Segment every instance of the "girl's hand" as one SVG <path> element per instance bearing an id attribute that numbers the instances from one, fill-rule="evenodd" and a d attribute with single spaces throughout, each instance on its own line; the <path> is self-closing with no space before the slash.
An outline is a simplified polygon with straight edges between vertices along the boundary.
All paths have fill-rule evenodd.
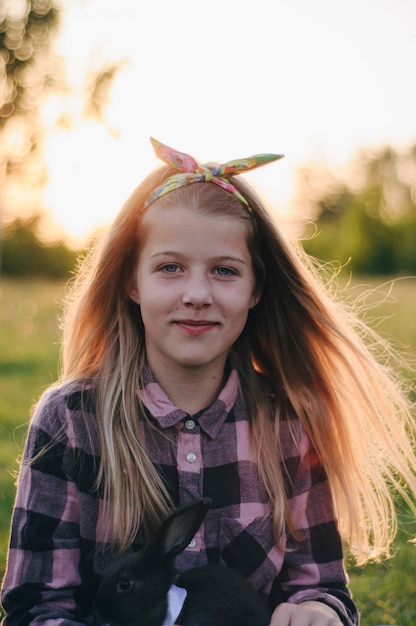
<path id="1" fill-rule="evenodd" d="M 277 606 L 273 613 L 270 626 L 343 626 L 337 614 L 333 609 L 321 602 L 315 601 L 307 601 L 300 604 L 283 603 Z"/>
<path id="2" fill-rule="evenodd" d="M 275 610 L 273 614 L 270 626 L 343 626 L 336 612 L 322 602 L 308 601 L 298 605 L 287 603 L 280 604 Z"/>

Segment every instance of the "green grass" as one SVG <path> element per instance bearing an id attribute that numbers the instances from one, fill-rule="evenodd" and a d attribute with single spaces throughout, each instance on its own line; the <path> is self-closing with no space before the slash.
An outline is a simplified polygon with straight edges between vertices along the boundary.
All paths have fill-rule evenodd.
<path id="1" fill-rule="evenodd" d="M 35 280 L 11 281 L 1 278 L 0 285 L 0 477 L 0 575 L 3 575 L 11 510 L 13 505 L 15 476 L 18 466 L 18 460 L 21 455 L 31 408 L 44 388 L 56 379 L 59 348 L 58 341 L 58 323 L 57 319 L 58 305 L 63 295 L 63 288 L 61 283 Z"/>
<path id="2" fill-rule="evenodd" d="M 56 379 L 59 348 L 57 315 L 64 292 L 63 284 L 51 281 L 31 280 L 12 281 L 1 278 L 0 283 L 0 529 L 0 578 L 4 570 L 11 513 L 15 490 L 15 478 L 32 406 L 44 389 Z M 416 620 L 416 547 L 408 543 L 409 535 L 416 535 L 416 522 L 403 515 L 397 540 L 395 557 L 383 565 L 370 565 L 363 568 L 349 568 L 352 591 L 362 614 L 362 626 L 373 626 L 377 624 L 396 624 L 400 626 L 415 626 Z M 384 281 L 382 279 L 357 280 L 352 290 L 352 297 L 356 298 L 363 290 L 368 290 L 365 302 L 369 307 L 367 317 L 383 335 L 394 337 L 396 342 L 405 348 L 410 356 L 416 352 L 416 279 L 405 279 L 397 281 L 390 295 L 387 283 L 382 289 L 373 289 Z M 380 307 L 371 309 L 371 305 L 379 301 L 384 301 Z"/>
<path id="3" fill-rule="evenodd" d="M 351 588 L 356 603 L 361 613 L 361 626 L 373 626 L 377 624 L 393 624 L 399 626 L 416 626 L 416 545 L 410 543 L 410 539 L 416 536 L 416 519 L 404 509 L 399 516 L 399 530 L 394 546 L 392 558 L 380 564 L 370 564 L 361 568 L 349 563 L 348 570 Z M 414 368 L 416 353 L 416 278 L 383 279 L 379 278 L 358 278 L 348 288 L 349 298 L 365 311 L 363 319 L 384 338 L 389 340 L 392 344 Z M 339 282 L 342 286 L 342 277 Z"/>
<path id="4" fill-rule="evenodd" d="M 404 514 L 401 518 L 400 529 L 395 544 L 396 552 L 393 558 L 381 564 L 372 564 L 361 568 L 353 567 L 349 569 L 350 585 L 355 600 L 362 614 L 362 626 L 374 626 L 374 624 L 396 624 L 400 626 L 415 626 L 416 622 L 416 545 L 408 543 L 412 536 L 416 536 L 416 522 Z"/>

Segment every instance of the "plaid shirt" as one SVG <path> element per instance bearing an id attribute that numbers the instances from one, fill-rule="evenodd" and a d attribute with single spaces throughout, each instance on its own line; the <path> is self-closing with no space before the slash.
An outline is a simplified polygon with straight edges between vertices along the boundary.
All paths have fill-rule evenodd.
<path id="1" fill-rule="evenodd" d="M 287 531 L 278 547 L 273 540 L 270 507 L 257 474 L 247 413 L 236 370 L 232 371 L 218 398 L 209 408 L 191 416 L 174 406 L 149 372 L 145 387 L 139 392 L 143 403 L 166 437 L 151 428 L 139 413 L 147 453 L 164 480 L 175 502 L 180 504 L 208 495 L 214 503 L 190 546 L 175 560 L 179 571 L 209 562 L 238 569 L 259 592 L 267 597 L 272 607 L 283 601 L 297 603 L 307 600 L 320 600 L 335 609 L 346 626 L 358 625 L 358 615 L 347 588 L 340 540 L 335 521 L 327 479 L 318 458 L 298 422 L 283 421 L 281 427 L 281 453 L 290 477 L 287 485 L 291 518 L 302 539 L 298 541 Z M 3 605 L 7 613 L 3 626 L 21 626 L 45 623 L 49 626 L 75 626 L 93 623 L 92 600 L 103 573 L 116 557 L 104 544 L 105 521 L 102 515 L 102 501 L 94 486 L 99 451 L 97 441 L 87 437 L 81 405 L 81 392 L 63 388 L 46 394 L 35 413 L 28 435 L 25 458 L 30 459 L 46 445 L 53 444 L 44 455 L 30 465 L 22 464 L 13 519 L 7 570 L 3 588 Z M 83 409 L 93 421 L 95 413 L 93 393 L 86 391 L 83 398 Z M 298 433 L 295 445 L 291 432 Z"/>

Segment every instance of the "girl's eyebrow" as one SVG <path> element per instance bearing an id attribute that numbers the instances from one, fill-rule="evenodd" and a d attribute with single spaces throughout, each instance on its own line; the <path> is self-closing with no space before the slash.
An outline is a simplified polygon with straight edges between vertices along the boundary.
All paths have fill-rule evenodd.
<path id="1" fill-rule="evenodd" d="M 212 262 L 216 263 L 233 262 L 242 264 L 246 266 L 246 261 L 242 258 L 229 255 L 221 255 L 219 256 L 213 257 L 209 259 Z M 177 251 L 171 250 L 165 250 L 167 251 L 157 252 L 151 255 L 150 258 L 154 259 L 159 257 L 170 256 L 175 256 L 184 257 L 185 255 Z"/>

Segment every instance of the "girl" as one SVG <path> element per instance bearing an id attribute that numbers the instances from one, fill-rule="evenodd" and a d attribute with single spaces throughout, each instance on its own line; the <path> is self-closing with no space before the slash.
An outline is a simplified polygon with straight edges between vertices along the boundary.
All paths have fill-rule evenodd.
<path id="1" fill-rule="evenodd" d="M 348 590 L 340 537 L 348 539 L 362 561 L 387 551 L 395 529 L 393 505 L 388 486 L 394 486 L 411 505 L 416 491 L 413 423 L 407 405 L 385 367 L 379 366 L 344 309 L 333 304 L 314 275 L 285 242 L 252 189 L 234 174 L 280 157 L 266 154 L 214 168 L 197 164 L 193 158 L 153 141 L 157 155 L 167 164 L 153 171 L 128 199 L 98 253 L 83 264 L 68 303 L 63 339 L 63 374 L 61 382 L 45 394 L 34 413 L 20 475 L 3 596 L 6 626 L 44 623 L 71 626 L 93 623 L 92 600 L 104 571 L 120 552 L 137 548 L 172 507 L 206 495 L 214 501 L 202 528 L 177 562 L 179 571 L 208 561 L 239 569 L 273 608 L 272 626 L 353 626 L 360 620 Z"/>

